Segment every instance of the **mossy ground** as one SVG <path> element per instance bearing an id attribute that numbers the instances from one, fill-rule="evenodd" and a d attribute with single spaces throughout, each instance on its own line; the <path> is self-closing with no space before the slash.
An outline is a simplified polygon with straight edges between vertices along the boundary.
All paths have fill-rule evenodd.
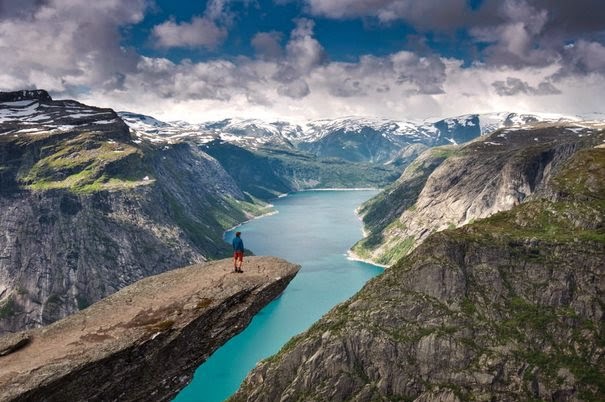
<path id="1" fill-rule="evenodd" d="M 26 188 L 33 190 L 64 189 L 85 193 L 124 188 L 130 188 L 152 182 L 149 178 L 143 180 L 146 174 L 142 159 L 143 155 L 141 151 L 133 145 L 109 140 L 93 133 L 82 133 L 73 139 L 44 146 L 40 150 L 39 158 L 28 170 L 19 172 L 18 181 Z"/>
<path id="2" fill-rule="evenodd" d="M 0 305 L 0 319 L 4 319 L 13 316 L 17 311 L 17 306 L 13 298 L 11 297 L 10 297 L 2 303 Z"/>

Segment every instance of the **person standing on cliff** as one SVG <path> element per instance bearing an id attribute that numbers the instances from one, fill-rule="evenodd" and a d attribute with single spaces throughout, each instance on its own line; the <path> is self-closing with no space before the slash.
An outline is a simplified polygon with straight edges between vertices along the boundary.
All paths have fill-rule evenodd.
<path id="1" fill-rule="evenodd" d="M 244 246 L 243 242 L 241 238 L 241 232 L 237 232 L 232 242 L 234 253 L 234 272 L 243 273 L 242 266 L 243 264 Z"/>

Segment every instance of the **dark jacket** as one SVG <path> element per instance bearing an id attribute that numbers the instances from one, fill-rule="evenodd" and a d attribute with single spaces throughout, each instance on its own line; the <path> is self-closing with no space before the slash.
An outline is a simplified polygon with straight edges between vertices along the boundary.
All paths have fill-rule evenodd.
<path id="1" fill-rule="evenodd" d="M 234 251 L 244 251 L 244 246 L 243 242 L 241 238 L 236 236 L 233 240 L 232 243 Z"/>

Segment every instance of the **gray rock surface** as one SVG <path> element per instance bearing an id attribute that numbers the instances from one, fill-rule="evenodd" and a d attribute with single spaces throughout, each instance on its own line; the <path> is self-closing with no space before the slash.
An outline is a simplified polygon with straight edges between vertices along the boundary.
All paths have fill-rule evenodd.
<path id="1" fill-rule="evenodd" d="M 0 348 L 5 344 L 14 344 L 17 339 L 31 339 L 30 343 L 11 353 L 0 357 L 0 401 L 78 401 L 111 400 L 129 401 L 142 400 L 170 400 L 191 378 L 196 367 L 209 357 L 212 352 L 245 327 L 260 309 L 280 294 L 298 271 L 298 267 L 283 260 L 271 257 L 248 257 L 242 274 L 232 273 L 232 260 L 224 260 L 183 268 L 147 278 L 127 287 L 82 311 L 46 327 L 0 338 Z"/>
<path id="2" fill-rule="evenodd" d="M 433 148 L 425 151 L 410 164 L 396 182 L 388 186 L 380 193 L 360 206 L 357 210 L 357 214 L 363 217 L 365 237 L 353 246 L 352 253 L 358 257 L 384 264 L 391 263 L 409 252 L 414 244 L 405 237 L 388 237 L 393 230 L 399 227 L 399 217 L 408 209 L 413 208 L 430 175 L 453 153 L 459 148 L 455 146 Z M 398 243 L 398 248 L 392 243 Z"/>
<path id="3" fill-rule="evenodd" d="M 25 100 L 33 100 L 50 101 L 51 98 L 47 91 L 43 90 L 19 90 L 21 91 L 5 92 L 0 92 L 0 102 L 15 102 Z"/>

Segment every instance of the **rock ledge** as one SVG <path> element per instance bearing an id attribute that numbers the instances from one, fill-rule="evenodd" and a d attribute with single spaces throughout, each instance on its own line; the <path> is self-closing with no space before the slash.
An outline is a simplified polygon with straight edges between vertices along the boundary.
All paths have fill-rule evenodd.
<path id="1" fill-rule="evenodd" d="M 11 335 L 0 339 L 0 343 L 13 344 L 17 338 L 30 340 L 27 344 L 0 358 L 0 401 L 16 400 L 75 401 L 98 400 L 170 400 L 190 379 L 195 369 L 215 350 L 245 327 L 260 309 L 280 294 L 298 271 L 299 267 L 274 257 L 250 257 L 245 261 L 245 274 L 231 274 L 231 260 L 224 260 L 182 268 L 144 279 L 75 314 L 46 327 Z"/>

